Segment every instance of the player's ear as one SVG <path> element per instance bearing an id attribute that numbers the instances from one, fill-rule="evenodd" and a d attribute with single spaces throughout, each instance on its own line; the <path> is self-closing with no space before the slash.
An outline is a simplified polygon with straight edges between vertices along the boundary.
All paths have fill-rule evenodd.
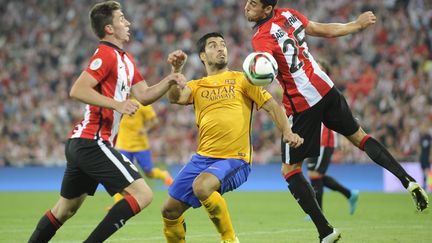
<path id="1" fill-rule="evenodd" d="M 264 8 L 264 13 L 265 11 L 266 16 L 269 16 L 273 10 L 273 6 L 269 5 Z"/>
<path id="2" fill-rule="evenodd" d="M 199 55 L 200 58 L 202 62 L 206 61 L 206 57 L 205 52 L 201 52 Z"/>
<path id="3" fill-rule="evenodd" d="M 105 33 L 109 34 L 113 34 L 114 30 L 112 25 L 110 24 L 106 25 L 105 25 L 104 29 Z"/>

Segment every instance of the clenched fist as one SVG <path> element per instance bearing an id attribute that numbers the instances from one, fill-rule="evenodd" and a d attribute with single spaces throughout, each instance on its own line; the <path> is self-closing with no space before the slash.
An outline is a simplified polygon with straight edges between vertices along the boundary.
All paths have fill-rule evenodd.
<path id="1" fill-rule="evenodd" d="M 371 25 L 375 24 L 377 19 L 375 15 L 370 11 L 368 11 L 363 13 L 357 18 L 356 22 L 360 27 L 361 30 L 368 28 Z"/>
<path id="2" fill-rule="evenodd" d="M 168 55 L 167 62 L 172 65 L 173 70 L 176 72 L 180 71 L 185 63 L 187 59 L 187 54 L 180 50 L 175 50 L 177 51 L 172 52 Z"/>

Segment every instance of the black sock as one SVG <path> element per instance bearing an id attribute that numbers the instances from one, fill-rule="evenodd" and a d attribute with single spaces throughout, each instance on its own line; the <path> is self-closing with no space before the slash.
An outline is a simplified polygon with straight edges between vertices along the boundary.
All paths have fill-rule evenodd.
<path id="1" fill-rule="evenodd" d="M 29 243 L 42 243 L 47 242 L 54 236 L 56 232 L 62 225 L 62 223 L 54 217 L 50 210 L 46 212 L 46 213 L 40 220 L 37 225 L 35 230 L 32 234 L 29 240 Z"/>
<path id="2" fill-rule="evenodd" d="M 311 178 L 311 184 L 314 190 L 316 197 L 317 202 L 321 209 L 322 209 L 322 202 L 324 186 L 323 182 L 323 178 L 321 177 L 317 178 Z"/>
<path id="3" fill-rule="evenodd" d="M 129 219 L 135 215 L 140 211 L 140 207 L 136 201 L 132 196 L 128 195 L 113 206 L 103 220 L 99 224 L 87 239 L 84 243 L 99 243 L 104 241 L 110 236 L 123 226 L 126 222 Z"/>
<path id="4" fill-rule="evenodd" d="M 285 179 L 289 184 L 288 188 L 303 210 L 306 213 L 310 216 L 316 227 L 318 231 L 321 239 L 326 236 L 333 232 L 333 227 L 330 225 L 321 211 L 319 206 L 315 198 L 315 194 L 313 189 L 304 177 L 301 171 L 298 173 L 296 173 Z"/>
<path id="5" fill-rule="evenodd" d="M 333 177 L 326 175 L 323 176 L 323 181 L 324 185 L 332 190 L 337 191 L 343 194 L 346 198 L 350 198 L 351 197 L 351 193 L 350 190 L 345 187 L 336 181 Z"/>
<path id="6" fill-rule="evenodd" d="M 407 188 L 410 181 L 415 181 L 402 167 L 394 158 L 382 144 L 370 136 L 364 143 L 364 150 L 367 154 L 373 161 L 389 171 L 399 179 L 405 188 Z"/>

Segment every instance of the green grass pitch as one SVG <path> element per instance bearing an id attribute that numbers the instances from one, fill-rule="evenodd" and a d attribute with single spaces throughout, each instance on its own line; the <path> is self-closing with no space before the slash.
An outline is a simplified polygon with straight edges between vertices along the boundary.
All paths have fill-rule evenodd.
<path id="1" fill-rule="evenodd" d="M 337 193 L 329 192 L 324 195 L 324 211 L 331 223 L 342 231 L 342 237 L 341 242 L 378 242 L 423 243 L 432 242 L 432 209 L 422 213 L 417 213 L 409 195 L 405 194 L 361 193 L 357 210 L 353 216 L 348 215 L 348 204 L 344 197 Z M 304 215 L 290 193 L 286 192 L 230 192 L 225 195 L 230 210 L 233 223 L 240 241 L 246 243 L 318 242 L 317 233 L 311 221 L 304 220 Z M 58 192 L 0 192 L 0 242 L 26 242 L 40 217 L 58 198 Z M 151 205 L 138 215 L 126 223 L 123 228 L 110 238 L 107 242 L 144 242 L 153 243 L 164 242 L 160 212 L 160 208 L 167 195 L 165 191 L 155 191 L 154 200 Z M 106 213 L 105 208 L 113 202 L 104 191 L 98 191 L 95 197 L 88 197 L 77 214 L 60 229 L 51 242 L 64 243 L 82 242 Z M 186 212 L 187 233 L 186 238 L 188 243 L 221 242 L 215 229 L 204 210 L 200 209 L 191 209 Z"/>

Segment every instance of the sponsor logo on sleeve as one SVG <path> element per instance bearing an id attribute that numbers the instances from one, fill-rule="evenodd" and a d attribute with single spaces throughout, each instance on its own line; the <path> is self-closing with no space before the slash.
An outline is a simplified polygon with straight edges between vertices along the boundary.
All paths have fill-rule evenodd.
<path id="1" fill-rule="evenodd" d="M 102 60 L 103 59 L 97 58 L 95 59 L 91 62 L 90 67 L 91 70 L 95 70 L 99 69 L 102 65 Z"/>

